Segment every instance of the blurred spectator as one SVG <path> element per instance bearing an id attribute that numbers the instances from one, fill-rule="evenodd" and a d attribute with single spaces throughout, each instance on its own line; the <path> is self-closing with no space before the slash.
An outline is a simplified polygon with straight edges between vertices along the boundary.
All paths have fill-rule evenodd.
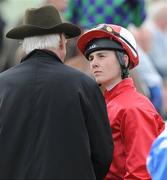
<path id="1" fill-rule="evenodd" d="M 149 57 L 148 54 L 147 54 L 150 49 L 151 43 L 151 37 L 149 31 L 146 27 L 143 26 L 139 28 L 135 28 L 131 29 L 131 31 L 133 34 L 138 44 L 138 51 L 139 57 L 140 59 L 139 64 L 136 68 L 135 71 L 137 74 L 139 79 L 144 82 L 144 83 L 148 89 L 149 90 L 145 92 L 147 92 L 150 94 L 144 94 L 148 96 L 155 107 L 160 114 L 163 114 L 163 107 L 162 88 L 162 84 L 163 84 L 161 76 L 160 76 Z M 143 85 L 141 82 L 141 86 Z"/>
<path id="2" fill-rule="evenodd" d="M 150 174 L 152 178 L 152 180 L 166 180 L 167 176 L 167 127 L 166 125 L 165 129 L 158 137 L 154 142 L 151 148 L 151 150 L 148 157 L 147 162 L 147 167 Z"/>
<path id="3" fill-rule="evenodd" d="M 140 26 L 143 21 L 144 20 L 146 15 L 145 11 L 145 7 L 144 0 L 120 0 L 122 1 L 114 0 L 69 0 L 69 2 L 65 18 L 69 21 L 79 25 L 84 29 L 88 29 L 97 24 L 104 23 L 111 23 L 118 24 L 122 26 L 126 27 L 131 23 L 137 26 Z"/>
<path id="4" fill-rule="evenodd" d="M 147 26 L 151 33 L 152 39 L 151 47 L 150 48 L 149 55 L 156 68 L 162 77 L 162 78 L 166 79 L 167 77 L 167 3 L 163 1 L 161 2 L 154 2 L 150 8 L 150 16 L 149 21 L 146 22 L 146 26 Z"/>
<path id="5" fill-rule="evenodd" d="M 161 115 L 162 113 L 162 107 L 163 103 L 162 94 L 162 79 L 158 72 L 156 70 L 149 58 L 149 56 L 140 48 L 138 48 L 138 50 L 140 61 L 139 65 L 136 69 L 141 79 L 145 82 L 147 87 L 148 87 L 149 93 L 149 97 L 154 106 Z"/>

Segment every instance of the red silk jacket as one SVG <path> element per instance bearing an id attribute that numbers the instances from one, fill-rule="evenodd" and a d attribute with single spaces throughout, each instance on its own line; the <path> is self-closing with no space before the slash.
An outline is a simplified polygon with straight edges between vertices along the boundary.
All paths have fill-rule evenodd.
<path id="1" fill-rule="evenodd" d="M 119 179 L 128 180 L 145 180 L 151 179 L 147 171 L 146 166 L 146 159 L 148 155 L 151 145 L 154 140 L 160 133 L 164 128 L 164 123 L 161 117 L 155 109 L 147 97 L 137 92 L 133 84 L 133 80 L 131 78 L 127 78 L 122 81 L 109 91 L 105 91 L 105 97 L 107 105 L 109 120 L 110 118 L 110 125 L 112 129 L 112 133 L 114 142 L 114 150 L 113 161 L 111 165 L 110 170 L 107 175 L 105 179 L 108 180 L 121 180 Z"/>

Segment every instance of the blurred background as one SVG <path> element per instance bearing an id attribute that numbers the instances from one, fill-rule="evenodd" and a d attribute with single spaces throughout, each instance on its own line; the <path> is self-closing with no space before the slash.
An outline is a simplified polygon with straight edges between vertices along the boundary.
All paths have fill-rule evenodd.
<path id="1" fill-rule="evenodd" d="M 100 23 L 110 23 L 117 24 L 129 29 L 132 32 L 136 39 L 138 46 L 140 61 L 139 65 L 131 72 L 131 76 L 134 80 L 138 90 L 150 99 L 157 110 L 162 116 L 164 120 L 167 119 L 167 0 L 0 0 L 0 73 L 19 63 L 24 54 L 22 50 L 20 41 L 7 39 L 5 35 L 8 30 L 23 23 L 22 18 L 26 9 L 29 8 L 39 7 L 46 4 L 52 4 L 58 8 L 64 21 L 68 21 L 78 25 L 82 29 L 82 33 L 92 27 Z M 65 63 L 69 66 L 76 68 L 92 77 L 89 68 L 88 62 L 79 52 L 76 47 L 77 38 L 68 41 L 67 46 L 67 54 Z"/>

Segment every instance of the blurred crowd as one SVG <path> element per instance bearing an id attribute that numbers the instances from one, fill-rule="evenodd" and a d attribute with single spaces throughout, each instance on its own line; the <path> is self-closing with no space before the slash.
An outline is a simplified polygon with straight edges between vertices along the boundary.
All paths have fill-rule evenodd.
<path id="1" fill-rule="evenodd" d="M 82 30 L 84 32 L 99 23 L 109 23 L 121 25 L 129 29 L 135 37 L 138 44 L 138 49 L 140 60 L 139 66 L 130 73 L 135 82 L 137 89 L 149 98 L 163 118 L 163 119 L 167 119 L 167 46 L 167 2 L 164 0 L 119 0 L 121 1 L 113 0 L 42 0 L 36 2 L 36 6 L 47 4 L 54 4 L 60 11 L 63 19 L 78 25 Z M 0 0 L 0 72 L 1 72 L 19 63 L 19 58 L 25 56 L 20 47 L 20 42 L 7 40 L 5 37 L 5 33 L 11 25 L 11 21 L 5 16 L 11 9 L 6 7 L 6 12 L 3 11 L 3 6 L 8 7 L 12 1 Z M 68 46 L 67 51 L 66 64 L 74 67 L 86 73 L 91 76 L 88 63 L 76 48 L 76 39 L 68 41 L 67 46 Z M 18 16 L 14 23 L 17 25 L 21 23 L 22 20 Z M 32 7 L 30 0 L 28 6 Z M 22 1 L 18 1 L 18 7 L 20 2 Z"/>

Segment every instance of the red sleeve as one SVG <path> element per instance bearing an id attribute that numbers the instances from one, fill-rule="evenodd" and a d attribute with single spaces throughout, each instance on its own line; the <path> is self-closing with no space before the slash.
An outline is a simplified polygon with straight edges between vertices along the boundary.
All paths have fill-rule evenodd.
<path id="1" fill-rule="evenodd" d="M 126 172 L 124 179 L 125 180 L 141 179 L 146 180 L 151 179 L 147 171 L 146 166 L 146 159 L 147 157 L 152 143 L 159 133 L 159 125 L 163 126 L 162 124 L 163 124 L 162 120 L 159 115 L 158 119 L 157 118 L 157 114 L 156 116 L 152 113 L 145 112 L 142 110 L 135 108 L 126 111 L 123 116 L 121 124 L 122 138 L 125 145 L 125 153 L 127 157 L 125 166 Z"/>

